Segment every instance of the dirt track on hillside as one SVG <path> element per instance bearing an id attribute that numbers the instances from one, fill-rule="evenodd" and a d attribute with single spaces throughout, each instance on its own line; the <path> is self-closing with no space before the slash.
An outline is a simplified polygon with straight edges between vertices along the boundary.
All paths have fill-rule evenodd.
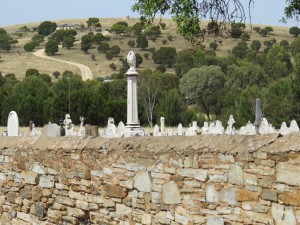
<path id="1" fill-rule="evenodd" d="M 80 69 L 82 78 L 84 81 L 90 79 L 90 80 L 93 79 L 93 75 L 91 69 L 87 66 L 82 64 L 69 61 L 62 60 L 50 57 L 46 55 L 45 54 L 45 49 L 40 49 L 33 53 L 33 54 L 38 57 L 40 57 L 46 59 L 57 61 L 65 63 L 76 66 L 77 67 Z"/>

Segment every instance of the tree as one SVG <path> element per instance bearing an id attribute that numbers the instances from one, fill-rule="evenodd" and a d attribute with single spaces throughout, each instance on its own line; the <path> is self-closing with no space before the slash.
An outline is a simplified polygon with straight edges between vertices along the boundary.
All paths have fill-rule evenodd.
<path id="1" fill-rule="evenodd" d="M 249 48 L 248 47 L 246 42 L 239 42 L 237 46 L 235 46 L 232 50 L 233 55 L 238 58 L 244 58 L 244 57 L 246 54 Z"/>
<path id="2" fill-rule="evenodd" d="M 30 43 L 26 43 L 24 46 L 24 50 L 27 52 L 32 52 L 35 48 L 37 45 L 35 42 L 28 42 Z"/>
<path id="3" fill-rule="evenodd" d="M 253 40 L 251 44 L 251 49 L 257 52 L 258 52 L 261 47 L 261 42 L 257 40 Z"/>
<path id="4" fill-rule="evenodd" d="M 280 42 L 280 46 L 281 46 L 286 50 L 284 51 L 289 51 L 290 49 L 289 42 L 287 40 L 283 40 Z"/>
<path id="5" fill-rule="evenodd" d="M 135 46 L 135 40 L 129 40 L 127 43 L 127 44 L 130 48 L 134 48 Z"/>
<path id="6" fill-rule="evenodd" d="M 93 43 L 98 44 L 105 40 L 104 35 L 101 33 L 97 33 L 93 36 L 92 41 Z"/>
<path id="7" fill-rule="evenodd" d="M 299 125 L 300 121 L 300 58 L 298 55 L 295 60 L 296 65 L 295 66 L 295 73 L 292 78 L 292 119 L 295 119 Z"/>
<path id="8" fill-rule="evenodd" d="M 292 35 L 294 35 L 294 37 L 298 37 L 298 36 L 300 33 L 300 29 L 298 27 L 294 26 L 295 27 L 291 27 L 289 30 L 289 33 Z"/>
<path id="9" fill-rule="evenodd" d="M 43 110 L 45 100 L 49 97 L 49 89 L 47 85 L 43 80 L 36 76 L 31 76 L 26 78 L 16 85 L 11 95 L 7 98 L 5 102 L 9 107 L 10 103 L 8 102 L 14 102 L 14 108 L 18 113 L 18 114 L 22 115 L 19 120 L 21 126 L 27 126 L 29 121 L 32 120 L 37 126 L 42 126 L 48 122 L 48 118 L 44 118 L 44 108 Z M 4 112 L 12 109 L 6 108 L 5 107 Z"/>
<path id="10" fill-rule="evenodd" d="M 110 48 L 109 44 L 105 42 L 101 42 L 98 47 L 97 50 L 99 53 L 105 53 L 109 51 L 110 49 Z"/>
<path id="11" fill-rule="evenodd" d="M 52 33 L 56 30 L 57 24 L 53 22 L 49 21 L 45 21 L 41 23 L 38 27 L 38 34 L 45 36 L 47 36 Z"/>
<path id="12" fill-rule="evenodd" d="M 167 118 L 166 123 L 166 125 L 171 126 L 177 126 L 181 121 L 181 116 L 183 107 L 182 106 L 182 100 L 180 94 L 179 94 L 177 89 L 173 89 L 165 93 L 164 97 L 160 100 L 158 108 L 158 118 L 163 116 Z"/>
<path id="13" fill-rule="evenodd" d="M 209 49 L 216 50 L 218 46 L 219 45 L 215 42 L 211 42 L 209 46 L 211 48 Z"/>
<path id="14" fill-rule="evenodd" d="M 105 55 L 108 60 L 111 60 L 113 58 L 113 54 L 110 52 L 106 52 L 106 54 Z"/>
<path id="15" fill-rule="evenodd" d="M 36 69 L 27 69 L 25 75 L 26 77 L 31 76 L 39 76 L 39 71 Z"/>
<path id="16" fill-rule="evenodd" d="M 136 58 L 136 67 L 140 66 L 139 65 L 143 63 L 143 59 L 141 55 L 138 53 L 135 54 Z"/>
<path id="17" fill-rule="evenodd" d="M 200 1 L 185 1 L 175 0 L 170 2 L 169 0 L 163 0 L 159 1 L 153 0 L 137 0 L 133 7 L 132 6 L 133 11 L 137 11 L 151 22 L 153 21 L 153 19 L 157 14 L 162 15 L 171 12 L 172 15 L 177 25 L 178 32 L 187 40 L 194 44 L 198 44 L 203 41 L 203 34 L 200 21 L 200 18 L 208 18 L 212 21 L 219 23 L 220 31 L 224 30 L 226 26 L 226 22 L 230 23 L 238 20 L 242 22 L 245 20 L 245 12 L 240 0 L 230 0 L 212 1 L 208 0 Z M 249 0 L 249 4 L 253 2 L 252 0 Z"/>
<path id="18" fill-rule="evenodd" d="M 116 36 L 121 34 L 127 32 L 128 28 L 128 24 L 127 23 L 123 21 L 120 21 L 114 24 L 113 25 L 110 29 L 110 32 L 115 33 Z"/>
<path id="19" fill-rule="evenodd" d="M 180 80 L 180 85 L 179 85 L 181 93 L 187 98 L 192 101 L 195 101 L 204 111 L 209 121 L 211 117 L 211 110 L 214 106 L 219 96 L 216 96 L 217 92 L 223 88 L 225 79 L 225 75 L 224 74 L 219 66 L 203 66 L 199 68 L 194 68 L 188 71 Z"/>
<path id="20" fill-rule="evenodd" d="M 45 53 L 50 56 L 54 55 L 57 51 L 58 53 L 58 45 L 56 41 L 51 39 L 46 43 L 45 48 Z"/>
<path id="21" fill-rule="evenodd" d="M 61 45 L 65 48 L 69 49 L 73 47 L 74 46 L 75 38 L 72 36 L 67 36 L 63 38 L 63 45 Z"/>
<path id="22" fill-rule="evenodd" d="M 44 43 L 44 39 L 45 39 L 43 35 L 39 34 L 35 35 L 34 35 L 31 40 L 32 40 L 32 42 L 38 43 L 39 46 L 43 41 Z"/>
<path id="23" fill-rule="evenodd" d="M 176 59 L 177 53 L 175 48 L 171 47 L 161 47 L 160 49 L 156 51 L 153 55 L 153 59 L 156 64 L 163 64 L 169 67 L 172 67 L 176 61 Z"/>
<path id="24" fill-rule="evenodd" d="M 264 29 L 266 30 L 268 34 L 269 34 L 274 31 L 273 27 L 270 26 L 266 26 Z"/>
<path id="25" fill-rule="evenodd" d="M 148 47 L 148 42 L 146 36 L 142 35 L 140 36 L 138 36 L 136 40 L 136 47 L 144 50 L 145 49 Z"/>
<path id="26" fill-rule="evenodd" d="M 292 42 L 290 46 L 291 53 L 295 58 L 300 52 L 300 37 L 297 38 Z"/>
<path id="27" fill-rule="evenodd" d="M 119 55 L 117 54 L 119 54 L 121 50 L 119 46 L 115 45 L 110 48 L 110 53 L 115 57 Z"/>
<path id="28" fill-rule="evenodd" d="M 54 70 L 53 75 L 57 80 L 60 75 L 60 72 L 59 71 L 55 71 Z"/>
<path id="29" fill-rule="evenodd" d="M 87 34 L 83 36 L 82 35 L 81 44 L 81 49 L 84 53 L 88 53 L 88 51 L 92 45 L 92 39 L 91 35 Z"/>
<path id="30" fill-rule="evenodd" d="M 176 61 L 174 65 L 175 71 L 177 75 L 177 76 L 181 77 L 185 74 L 192 68 L 193 68 L 195 60 L 194 58 L 194 54 L 195 54 L 193 50 L 189 49 L 186 49 L 179 52 L 176 58 Z"/>
<path id="31" fill-rule="evenodd" d="M 245 24 L 243 23 L 232 23 L 231 26 L 230 34 L 232 38 L 240 38 L 244 32 L 245 26 Z"/>
<path id="32" fill-rule="evenodd" d="M 138 22 L 134 24 L 133 27 L 133 31 L 135 35 L 141 35 L 142 34 L 142 30 L 143 30 L 145 25 L 144 22 Z"/>
<path id="33" fill-rule="evenodd" d="M 101 29 L 101 25 L 99 19 L 100 18 L 93 17 L 91 19 L 90 17 L 87 21 L 87 24 L 88 28 L 93 28 L 95 30 L 100 31 Z"/>

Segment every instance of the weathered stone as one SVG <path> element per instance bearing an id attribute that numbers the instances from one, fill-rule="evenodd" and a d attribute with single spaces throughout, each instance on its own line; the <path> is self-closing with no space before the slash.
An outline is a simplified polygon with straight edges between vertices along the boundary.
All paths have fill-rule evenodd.
<path id="1" fill-rule="evenodd" d="M 272 205 L 272 215 L 275 221 L 276 225 L 295 225 L 297 224 L 293 209 L 292 207 L 282 205 L 274 203 Z"/>
<path id="2" fill-rule="evenodd" d="M 152 218 L 151 214 L 143 214 L 141 218 L 141 223 L 147 225 L 151 225 L 152 222 Z"/>
<path id="3" fill-rule="evenodd" d="M 261 198 L 265 200 L 275 201 L 276 202 L 278 198 L 278 195 L 276 191 L 268 190 L 263 190 L 262 195 L 261 193 Z"/>
<path id="4" fill-rule="evenodd" d="M 230 205 L 236 205 L 238 204 L 236 196 L 236 189 L 234 188 L 222 188 L 219 193 L 219 198 L 221 202 L 225 202 L 229 204 Z"/>
<path id="5" fill-rule="evenodd" d="M 126 206 L 122 204 L 116 204 L 116 217 L 122 219 L 126 218 L 131 219 L 132 215 L 132 208 Z"/>
<path id="6" fill-rule="evenodd" d="M 230 163 L 235 162 L 234 157 L 231 155 L 229 155 L 219 154 L 219 160 L 222 162 L 232 162 Z"/>
<path id="7" fill-rule="evenodd" d="M 103 206 L 106 208 L 115 207 L 115 203 L 110 199 L 104 199 L 103 202 Z"/>
<path id="8" fill-rule="evenodd" d="M 256 175 L 247 173 L 244 173 L 244 183 L 248 185 L 257 185 L 257 181 L 258 179 Z"/>
<path id="9" fill-rule="evenodd" d="M 219 200 L 219 195 L 217 191 L 216 190 L 214 185 L 208 185 L 206 189 L 206 201 L 210 203 L 218 202 Z"/>
<path id="10" fill-rule="evenodd" d="M 31 171 L 22 171 L 21 173 L 25 183 L 29 184 L 33 184 L 35 185 L 37 184 L 39 180 L 38 178 L 38 174 L 35 173 Z"/>
<path id="11" fill-rule="evenodd" d="M 6 200 L 11 203 L 15 203 L 16 198 L 17 196 L 15 192 L 9 192 L 7 195 L 7 199 Z"/>
<path id="12" fill-rule="evenodd" d="M 148 172 L 146 171 L 140 171 L 133 179 L 134 183 L 133 184 L 134 188 L 135 188 L 140 191 L 147 192 L 151 192 L 152 185 L 152 181 L 151 180 Z"/>
<path id="13" fill-rule="evenodd" d="M 54 177 L 49 175 L 43 175 L 40 177 L 39 186 L 42 188 L 53 188 L 54 186 Z"/>
<path id="14" fill-rule="evenodd" d="M 247 201 L 258 201 L 259 197 L 259 193 L 255 192 L 252 192 L 248 190 L 244 189 L 238 189 L 237 194 L 237 201 L 242 201 L 240 202 Z"/>
<path id="15" fill-rule="evenodd" d="M 191 219 L 188 217 L 180 214 L 176 212 L 175 213 L 175 221 L 180 224 L 187 225 Z"/>
<path id="16" fill-rule="evenodd" d="M 180 176 L 193 178 L 197 180 L 204 181 L 206 180 L 207 176 L 207 170 L 199 169 L 177 169 L 177 172 Z"/>
<path id="17" fill-rule="evenodd" d="M 251 211 L 245 211 L 245 213 L 250 220 L 250 221 L 255 222 L 266 224 L 270 223 L 269 222 L 270 216 L 267 214 L 260 213 L 256 213 Z"/>
<path id="18" fill-rule="evenodd" d="M 238 185 L 242 186 L 244 181 L 243 171 L 241 167 L 242 166 L 240 166 L 236 164 L 237 165 L 231 165 L 229 170 L 228 177 L 228 181 L 229 183 Z"/>
<path id="19" fill-rule="evenodd" d="M 258 181 L 258 185 L 265 188 L 271 188 L 273 183 L 273 181 L 271 177 L 262 177 L 264 178 L 259 178 Z"/>
<path id="20" fill-rule="evenodd" d="M 62 220 L 70 224 L 78 224 L 78 219 L 74 217 L 68 216 L 64 216 L 63 215 Z"/>
<path id="21" fill-rule="evenodd" d="M 101 188 L 103 196 L 119 198 L 124 198 L 126 195 L 126 193 L 121 186 L 113 185 L 103 185 Z"/>
<path id="22" fill-rule="evenodd" d="M 295 191 L 291 193 L 283 193 L 279 195 L 279 197 L 280 201 L 284 204 L 289 205 L 300 207 L 300 191 Z"/>
<path id="23" fill-rule="evenodd" d="M 35 202 L 37 203 L 34 203 L 35 211 L 34 209 L 34 214 L 39 218 L 44 218 L 46 210 L 45 209 L 43 203 L 39 202 Z"/>
<path id="24" fill-rule="evenodd" d="M 64 205 L 71 206 L 75 206 L 75 204 L 70 198 L 63 196 L 57 196 L 55 200 L 57 201 L 55 202 L 57 202 Z"/>
<path id="25" fill-rule="evenodd" d="M 170 224 L 170 220 L 168 219 L 167 218 L 167 213 L 163 211 L 161 211 L 154 216 L 154 220 L 155 224 Z"/>
<path id="26" fill-rule="evenodd" d="M 133 180 L 132 179 L 128 179 L 124 181 L 120 181 L 119 184 L 119 185 L 128 189 L 133 189 Z"/>
<path id="27" fill-rule="evenodd" d="M 29 223 L 30 224 L 32 224 L 32 218 L 30 214 L 28 214 L 21 212 L 17 212 L 17 218 L 18 218 Z"/>
<path id="28" fill-rule="evenodd" d="M 68 215 L 73 217 L 80 218 L 84 218 L 85 216 L 85 212 L 83 210 L 76 208 L 67 207 L 67 211 Z"/>
<path id="29" fill-rule="evenodd" d="M 31 188 L 31 191 L 32 201 L 39 201 L 42 197 L 43 196 L 41 188 L 37 187 L 39 186 L 35 186 Z"/>
<path id="30" fill-rule="evenodd" d="M 211 217 L 206 220 L 206 225 L 224 225 L 224 221 L 223 218 L 219 217 Z"/>
<path id="31" fill-rule="evenodd" d="M 89 210 L 89 203 L 85 201 L 80 200 L 76 200 L 76 207 L 80 209 L 87 210 Z"/>
<path id="32" fill-rule="evenodd" d="M 40 165 L 36 163 L 33 163 L 32 167 L 32 171 L 38 174 L 43 174 L 43 175 L 47 173 L 47 170 Z"/>
<path id="33" fill-rule="evenodd" d="M 32 187 L 28 186 L 26 186 L 22 189 L 21 189 L 20 193 L 22 197 L 30 199 L 32 198 Z"/>
<path id="34" fill-rule="evenodd" d="M 162 186 L 162 202 L 165 204 L 177 204 L 181 203 L 181 198 L 179 190 L 177 185 L 174 181 L 170 181 L 166 183 Z"/>
<path id="35" fill-rule="evenodd" d="M 286 162 L 281 162 L 277 163 L 276 168 L 276 182 L 283 183 L 290 185 L 296 186 L 300 186 L 300 178 L 299 173 L 300 175 L 300 169 L 299 165 L 300 161 L 300 157 L 297 158 L 293 160 L 290 160 Z"/>

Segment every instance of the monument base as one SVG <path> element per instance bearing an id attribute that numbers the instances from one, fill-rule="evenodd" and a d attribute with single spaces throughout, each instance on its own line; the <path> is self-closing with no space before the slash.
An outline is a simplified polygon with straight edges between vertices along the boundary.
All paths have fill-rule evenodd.
<path id="1" fill-rule="evenodd" d="M 125 128 L 124 136 L 126 137 L 141 136 L 145 136 L 145 133 L 143 129 L 138 125 L 126 125 Z"/>

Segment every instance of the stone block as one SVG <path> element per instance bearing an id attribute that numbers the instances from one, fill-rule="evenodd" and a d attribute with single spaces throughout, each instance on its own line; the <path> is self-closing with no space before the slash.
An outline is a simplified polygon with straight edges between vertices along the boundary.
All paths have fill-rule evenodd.
<path id="1" fill-rule="evenodd" d="M 263 200 L 267 200 L 277 202 L 278 196 L 277 192 L 276 191 L 268 190 L 263 190 L 262 195 L 261 193 L 261 197 Z"/>
<path id="2" fill-rule="evenodd" d="M 133 179 L 134 182 L 133 183 L 134 188 L 135 188 L 140 191 L 145 192 L 151 192 L 152 186 L 152 182 L 150 178 L 149 173 L 146 171 L 142 171 L 138 173 Z"/>
<path id="3" fill-rule="evenodd" d="M 103 195 L 104 196 L 118 198 L 124 198 L 126 195 L 126 193 L 123 189 L 123 187 L 115 185 L 105 185 L 101 186 L 101 191 Z"/>
<path id="4" fill-rule="evenodd" d="M 32 184 L 36 185 L 39 181 L 39 179 L 38 174 L 31 171 L 23 171 L 21 172 L 22 176 L 23 179 L 26 184 Z"/>
<path id="5" fill-rule="evenodd" d="M 68 216 L 70 216 L 78 218 L 85 218 L 85 212 L 82 210 L 78 208 L 75 208 L 67 207 L 67 212 Z"/>
<path id="6" fill-rule="evenodd" d="M 151 225 L 152 221 L 152 217 L 151 214 L 143 214 L 141 218 L 141 224 L 150 225 Z"/>
<path id="7" fill-rule="evenodd" d="M 54 186 L 54 177 L 49 175 L 42 175 L 41 177 L 40 175 L 39 186 L 42 188 L 53 188 Z"/>
<path id="8" fill-rule="evenodd" d="M 17 218 L 18 218 L 29 223 L 30 224 L 32 224 L 33 220 L 32 222 L 32 216 L 29 214 L 23 212 L 19 212 L 18 210 L 17 214 Z"/>
<path id="9" fill-rule="evenodd" d="M 33 163 L 32 168 L 31 170 L 36 173 L 39 174 L 45 175 L 47 173 L 47 169 L 43 167 L 37 163 Z"/>
<path id="10" fill-rule="evenodd" d="M 231 165 L 228 173 L 228 181 L 229 183 L 241 186 L 243 186 L 244 178 L 243 171 L 241 167 L 242 166 L 240 166 L 236 164 L 237 165 Z"/>
<path id="11" fill-rule="evenodd" d="M 190 168 L 192 169 L 186 168 L 188 169 L 177 169 L 177 174 L 183 177 L 187 177 L 197 179 L 195 180 L 205 181 L 207 177 L 207 170 L 199 169 L 194 169 Z"/>
<path id="12" fill-rule="evenodd" d="M 298 190 L 290 193 L 286 192 L 288 193 L 283 193 L 279 195 L 279 198 L 282 203 L 286 205 L 297 206 L 295 207 L 300 207 L 300 191 Z"/>
<path id="13" fill-rule="evenodd" d="M 164 204 L 177 204 L 181 203 L 181 198 L 179 190 L 177 185 L 174 181 L 170 181 L 164 184 L 163 183 L 162 190 L 162 200 Z"/>
<path id="14" fill-rule="evenodd" d="M 238 189 L 237 194 L 237 201 L 243 202 L 244 201 L 258 201 L 259 197 L 259 193 L 257 192 L 252 192 L 246 189 Z"/>
<path id="15" fill-rule="evenodd" d="M 207 217 L 206 224 L 207 225 L 224 225 L 224 219 L 220 217 L 209 217 L 208 219 Z"/>
<path id="16" fill-rule="evenodd" d="M 34 209 L 34 215 L 35 215 L 39 218 L 43 218 L 45 217 L 46 209 L 44 207 L 43 203 L 39 202 L 36 202 L 33 204 L 34 206 L 35 211 Z"/>
<path id="17" fill-rule="evenodd" d="M 85 126 L 85 132 L 86 136 L 91 136 L 95 137 L 99 136 L 98 126 Z"/>
<path id="18" fill-rule="evenodd" d="M 132 215 L 132 208 L 125 206 L 127 205 L 120 204 L 116 204 L 116 217 L 121 219 L 125 219 L 126 218 L 131 219 Z"/>
<path id="19" fill-rule="evenodd" d="M 30 186 L 25 186 L 24 188 L 20 190 L 20 195 L 25 198 L 30 199 L 32 198 L 32 187 Z"/>
<path id="20" fill-rule="evenodd" d="M 236 189 L 234 188 L 222 188 L 219 193 L 219 198 L 221 202 L 225 202 L 229 204 L 230 205 L 238 205 L 236 194 Z"/>
<path id="21" fill-rule="evenodd" d="M 300 186 L 300 175 L 299 177 L 300 171 L 300 166 L 299 168 L 300 161 L 300 157 L 298 157 L 298 158 L 294 160 L 290 160 L 286 162 L 281 162 L 277 163 L 276 168 L 276 182 L 281 183 L 283 183 L 294 186 Z"/>
<path id="22" fill-rule="evenodd" d="M 216 192 L 215 185 L 208 185 L 206 189 L 206 201 L 210 203 L 214 203 L 219 201 L 219 195 L 217 190 Z"/>
<path id="23" fill-rule="evenodd" d="M 75 204 L 70 198 L 63 196 L 57 196 L 55 200 L 56 200 L 56 202 L 61 204 L 64 205 L 71 206 L 75 206 Z"/>

